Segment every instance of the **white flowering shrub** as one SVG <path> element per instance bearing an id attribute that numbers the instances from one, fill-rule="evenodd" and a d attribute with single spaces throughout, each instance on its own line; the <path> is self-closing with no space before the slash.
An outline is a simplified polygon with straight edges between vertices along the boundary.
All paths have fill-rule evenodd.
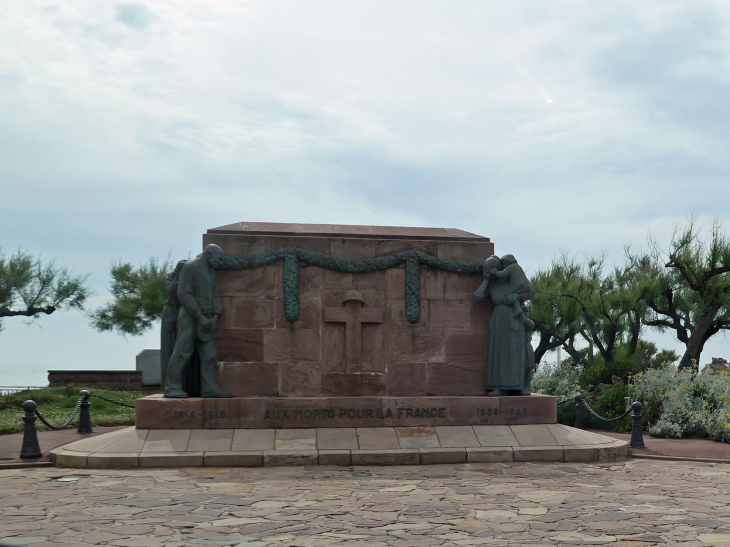
<path id="1" fill-rule="evenodd" d="M 558 366 L 557 364 L 541 363 L 535 372 L 531 384 L 531 389 L 533 393 L 537 393 L 557 396 L 560 401 L 573 397 L 580 391 L 579 378 L 582 371 L 582 367 L 572 367 L 564 365 Z"/>
<path id="2" fill-rule="evenodd" d="M 643 416 L 650 423 L 649 432 L 656 437 L 710 437 L 717 441 L 730 442 L 730 373 L 724 371 L 717 373 L 705 370 L 694 377 L 690 371 L 679 372 L 674 365 L 657 369 L 650 369 L 633 377 L 630 387 L 630 396 L 644 405 Z"/>
<path id="3" fill-rule="evenodd" d="M 534 373 L 531 387 L 532 393 L 537 393 L 556 396 L 559 401 L 572 400 L 581 390 L 580 379 L 584 372 L 583 366 L 573 367 L 564 364 L 559 366 L 553 363 L 542 363 Z M 586 402 L 600 415 L 610 418 L 616 417 L 622 414 L 626 408 L 625 398 L 628 394 L 627 387 L 623 385 L 616 385 L 603 390 L 597 398 L 595 392 L 590 394 Z M 611 429 L 617 431 L 627 431 L 630 427 L 630 417 L 625 418 L 616 422 L 606 422 L 595 419 L 586 413 L 585 418 L 588 427 L 602 429 Z M 558 407 L 558 423 L 572 426 L 575 421 L 575 405 L 568 403 Z"/>

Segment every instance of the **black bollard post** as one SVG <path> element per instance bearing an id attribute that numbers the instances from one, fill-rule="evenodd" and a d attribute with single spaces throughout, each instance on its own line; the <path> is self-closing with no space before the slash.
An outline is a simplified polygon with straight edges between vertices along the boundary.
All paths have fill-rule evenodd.
<path id="1" fill-rule="evenodd" d="M 642 416 L 641 412 L 643 407 L 642 403 L 637 401 L 631 404 L 632 414 L 632 432 L 629 447 L 634 448 L 644 448 L 645 446 L 643 441 L 642 422 Z"/>
<path id="2" fill-rule="evenodd" d="M 35 411 L 37 407 L 36 402 L 29 400 L 23 403 L 22 407 L 25 412 L 23 417 L 24 425 L 24 433 L 22 446 L 20 454 L 20 458 L 37 458 L 43 456 L 39 444 L 35 425 L 36 419 Z"/>
<path id="3" fill-rule="evenodd" d="M 575 396 L 576 406 L 576 414 L 575 418 L 574 427 L 580 429 L 585 429 L 584 417 L 585 403 L 585 394 L 580 393 Z"/>
<path id="4" fill-rule="evenodd" d="M 77 432 L 80 433 L 92 433 L 93 431 L 91 423 L 89 408 L 91 405 L 89 399 L 91 395 L 89 391 L 83 389 L 80 393 L 82 400 L 80 404 L 80 409 L 79 424 Z"/>

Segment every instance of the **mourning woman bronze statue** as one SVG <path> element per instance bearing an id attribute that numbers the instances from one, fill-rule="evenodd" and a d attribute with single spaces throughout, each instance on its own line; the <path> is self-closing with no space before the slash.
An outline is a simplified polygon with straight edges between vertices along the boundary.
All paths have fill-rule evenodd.
<path id="1" fill-rule="evenodd" d="M 489 396 L 522 395 L 529 395 L 534 363 L 534 353 L 530 342 L 534 325 L 530 319 L 526 301 L 534 297 L 535 292 L 525 274 L 513 255 L 506 255 L 501 258 L 493 256 L 486 260 L 483 270 L 484 281 L 474 294 L 474 300 L 478 302 L 487 298 L 491 299 L 494 305 L 489 327 L 489 336 L 485 376 L 485 390 Z"/>

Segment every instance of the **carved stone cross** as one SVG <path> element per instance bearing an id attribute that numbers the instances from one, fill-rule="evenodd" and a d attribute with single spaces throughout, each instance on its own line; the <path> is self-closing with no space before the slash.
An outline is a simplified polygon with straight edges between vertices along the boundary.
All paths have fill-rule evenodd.
<path id="1" fill-rule="evenodd" d="M 324 322 L 342 322 L 346 324 L 346 357 L 348 366 L 360 364 L 362 357 L 362 338 L 361 327 L 362 323 L 382 323 L 384 312 L 383 308 L 362 308 L 365 302 L 361 293 L 355 290 L 350 290 L 344 295 L 343 302 L 345 307 L 329 308 L 324 308 Z"/>

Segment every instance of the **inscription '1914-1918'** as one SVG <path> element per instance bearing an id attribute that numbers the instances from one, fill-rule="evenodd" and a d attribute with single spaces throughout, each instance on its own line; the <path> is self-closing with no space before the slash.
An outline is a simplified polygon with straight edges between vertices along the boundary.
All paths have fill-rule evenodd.
<path id="1" fill-rule="evenodd" d="M 226 414 L 225 410 L 217 409 L 215 410 L 202 411 L 190 410 L 174 410 L 174 417 L 180 419 L 201 417 L 214 418 L 225 418 Z"/>
<path id="2" fill-rule="evenodd" d="M 264 419 L 333 419 L 337 418 L 344 419 L 389 418 L 396 417 L 446 417 L 446 407 L 408 408 L 403 407 L 394 409 L 388 408 L 384 410 L 380 408 L 345 408 L 305 409 L 267 409 L 264 413 Z"/>

